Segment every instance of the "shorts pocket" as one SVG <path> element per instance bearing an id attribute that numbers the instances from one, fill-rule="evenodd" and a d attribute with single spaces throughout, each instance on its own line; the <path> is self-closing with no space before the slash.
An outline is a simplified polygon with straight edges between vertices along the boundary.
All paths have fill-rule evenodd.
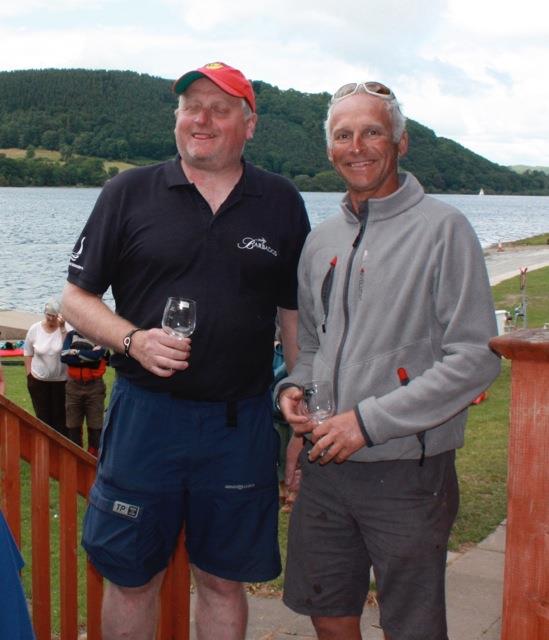
<path id="1" fill-rule="evenodd" d="M 133 504 L 137 501 L 128 502 L 126 498 L 118 499 L 108 490 L 94 485 L 90 491 L 88 508 L 84 518 L 83 545 L 92 557 L 102 563 L 113 564 L 127 568 L 131 568 L 135 565 L 139 524 L 142 519 L 143 509 L 142 505 Z"/>
<path id="2" fill-rule="evenodd" d="M 135 575 L 135 584 L 142 584 L 147 581 L 167 564 L 169 553 L 156 525 L 156 510 L 134 496 L 103 485 L 94 484 L 89 495 L 89 502 L 84 521 L 82 543 L 93 562 L 102 567 L 118 568 L 125 575 Z"/>

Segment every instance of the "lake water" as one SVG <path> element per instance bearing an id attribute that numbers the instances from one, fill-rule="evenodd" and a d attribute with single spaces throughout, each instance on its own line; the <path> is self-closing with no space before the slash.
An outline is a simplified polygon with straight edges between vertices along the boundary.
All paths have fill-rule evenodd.
<path id="1" fill-rule="evenodd" d="M 59 296 L 65 282 L 68 257 L 100 191 L 98 188 L 0 188 L 0 309 L 17 309 L 40 313 L 44 303 L 51 296 Z M 457 207 L 467 216 L 484 247 L 498 242 L 515 240 L 549 231 L 549 197 L 520 196 L 442 195 L 436 197 Z M 342 197 L 341 193 L 303 193 L 313 226 L 338 211 L 338 204 Z"/>

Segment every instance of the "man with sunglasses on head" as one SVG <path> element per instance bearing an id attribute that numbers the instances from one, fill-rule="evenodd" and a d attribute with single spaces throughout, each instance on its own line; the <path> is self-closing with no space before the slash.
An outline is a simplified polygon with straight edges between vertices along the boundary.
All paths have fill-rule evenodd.
<path id="1" fill-rule="evenodd" d="M 246 632 L 247 604 L 243 583 L 274 579 L 281 570 L 277 534 L 278 510 L 278 436 L 273 426 L 271 386 L 275 316 L 279 318 L 288 367 L 295 360 L 297 320 L 297 263 L 309 225 L 302 198 L 290 181 L 250 165 L 242 159 L 245 143 L 253 137 L 257 120 L 253 87 L 240 71 L 218 61 L 185 73 L 173 86 L 179 98 L 174 132 L 178 153 L 174 160 L 125 172 L 106 184 L 73 252 L 62 306 L 71 323 L 84 335 L 115 352 L 110 362 L 118 371 L 103 429 L 96 482 L 92 488 L 83 528 L 83 543 L 94 566 L 108 579 L 102 610 L 102 639 L 154 640 L 158 598 L 165 570 L 183 526 L 196 589 L 196 640 L 243 640 Z M 159 327 L 168 296 L 192 297 L 197 303 L 197 324 L 192 339 L 170 336 Z M 116 304 L 116 315 L 99 299 L 110 283 Z"/>
<path id="2" fill-rule="evenodd" d="M 301 485 L 290 523 L 284 602 L 295 611 L 310 616 L 320 640 L 360 640 L 360 619 L 369 588 L 371 568 L 375 577 L 382 629 L 387 640 L 446 640 L 445 571 L 447 542 L 459 503 L 454 451 L 463 445 L 468 404 L 492 382 L 499 372 L 499 359 L 489 349 L 488 340 L 497 333 L 494 310 L 482 250 L 468 221 L 457 209 L 426 195 L 413 174 L 398 171 L 398 159 L 407 152 L 408 142 L 404 116 L 392 91 L 376 81 L 343 85 L 332 98 L 325 124 L 329 159 L 348 187 L 339 212 L 314 229 L 306 241 L 299 265 L 299 357 L 293 372 L 277 386 L 278 403 L 295 433 L 287 463 L 287 478 L 300 467 Z M 333 387 L 335 415 L 317 424 L 304 415 L 302 385 L 311 380 L 329 380 Z"/>

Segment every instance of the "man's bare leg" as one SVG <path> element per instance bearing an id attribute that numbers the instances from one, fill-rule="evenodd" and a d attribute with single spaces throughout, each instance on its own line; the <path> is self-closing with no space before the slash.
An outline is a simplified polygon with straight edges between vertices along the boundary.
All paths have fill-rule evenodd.
<path id="1" fill-rule="evenodd" d="M 360 628 L 360 616 L 346 616 L 344 617 L 312 617 L 311 619 L 319 640 L 362 640 Z"/>
<path id="2" fill-rule="evenodd" d="M 246 632 L 248 616 L 248 606 L 245 591 L 242 583 L 220 578 L 199 569 L 193 565 L 192 567 L 196 585 L 196 595 L 195 616 L 197 635 L 197 640 L 244 640 Z"/>
<path id="3" fill-rule="evenodd" d="M 120 640 L 124 639 L 139 640 L 154 640 L 158 617 L 159 598 L 158 597 L 165 571 L 161 571 L 146 584 L 140 587 L 124 587 L 107 582 L 103 598 L 102 611 L 102 640 Z"/>

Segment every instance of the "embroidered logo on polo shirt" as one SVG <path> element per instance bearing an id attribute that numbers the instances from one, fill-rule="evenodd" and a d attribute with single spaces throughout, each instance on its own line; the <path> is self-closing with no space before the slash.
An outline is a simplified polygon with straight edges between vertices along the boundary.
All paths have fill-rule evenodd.
<path id="1" fill-rule="evenodd" d="M 86 237 L 85 235 L 81 240 L 80 245 L 77 251 L 73 251 L 70 256 L 70 261 L 69 266 L 78 269 L 82 270 L 83 268 L 81 265 L 75 264 L 78 260 L 83 252 L 84 244 Z"/>
<path id="2" fill-rule="evenodd" d="M 250 250 L 257 249 L 268 252 L 275 256 L 278 256 L 278 252 L 267 244 L 266 238 L 256 238 L 244 237 L 237 245 L 238 249 L 243 249 Z"/>

